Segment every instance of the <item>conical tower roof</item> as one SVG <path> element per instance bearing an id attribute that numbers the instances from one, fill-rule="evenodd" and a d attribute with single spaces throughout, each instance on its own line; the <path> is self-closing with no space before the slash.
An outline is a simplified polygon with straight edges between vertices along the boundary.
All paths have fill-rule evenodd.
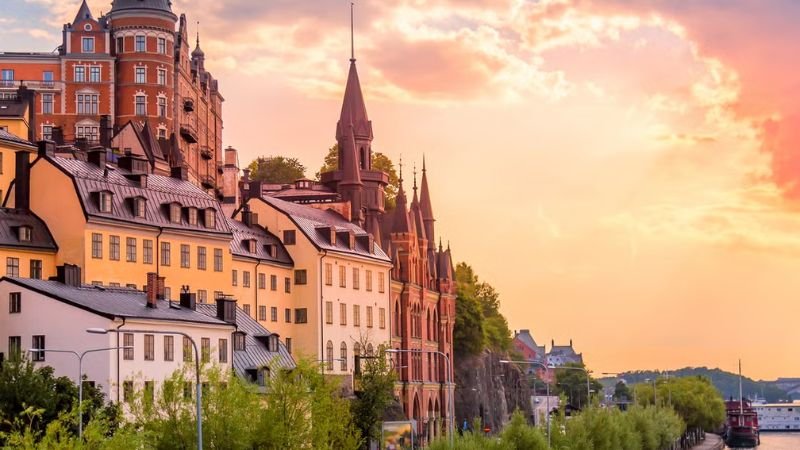
<path id="1" fill-rule="evenodd" d="M 73 24 L 77 23 L 84 20 L 88 19 L 95 20 L 88 5 L 86 1 L 87 0 L 83 0 L 81 5 L 72 23 Z"/>
<path id="2" fill-rule="evenodd" d="M 407 233 L 411 230 L 410 226 L 405 193 L 403 187 L 402 166 L 402 162 L 400 163 L 399 186 L 399 190 L 396 199 L 396 204 L 392 226 L 392 233 Z"/>
<path id="3" fill-rule="evenodd" d="M 420 196 L 420 206 L 422 214 L 423 219 L 427 221 L 435 220 L 433 215 L 429 189 L 427 179 L 425 158 L 423 155 L 423 161 L 421 185 Z"/>
<path id="4" fill-rule="evenodd" d="M 354 135 L 359 138 L 372 139 L 372 128 L 368 117 L 363 95 L 360 84 L 358 73 L 356 68 L 355 59 L 350 59 L 350 66 L 339 122 L 337 128 L 337 139 L 345 138 L 348 131 L 347 127 L 352 124 Z"/>

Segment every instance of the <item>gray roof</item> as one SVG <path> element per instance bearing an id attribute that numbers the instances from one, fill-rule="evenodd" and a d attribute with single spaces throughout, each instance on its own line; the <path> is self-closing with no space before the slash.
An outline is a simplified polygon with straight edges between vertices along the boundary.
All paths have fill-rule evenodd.
<path id="1" fill-rule="evenodd" d="M 376 241 L 372 252 L 366 247 L 357 241 L 354 249 L 351 250 L 347 244 L 338 238 L 335 245 L 330 243 L 319 229 L 325 227 L 332 227 L 339 231 L 351 231 L 357 236 L 369 235 L 365 230 L 350 222 L 333 210 L 321 210 L 308 206 L 289 202 L 268 196 L 262 196 L 258 198 L 264 202 L 287 215 L 317 248 L 325 250 L 365 257 L 383 262 L 390 263 L 390 259 L 380 247 Z"/>
<path id="2" fill-rule="evenodd" d="M 113 0 L 112 3 L 111 13 L 124 10 L 135 10 L 148 9 L 168 12 L 172 13 L 171 7 L 172 3 L 171 0 Z"/>
<path id="3" fill-rule="evenodd" d="M 152 174 L 148 175 L 146 188 L 140 187 L 138 183 L 124 176 L 131 173 L 122 169 L 109 167 L 107 175 L 99 166 L 85 161 L 54 156 L 49 156 L 45 158 L 73 178 L 84 212 L 86 216 L 173 229 L 201 231 L 207 233 L 231 234 L 227 222 L 218 201 L 193 183 L 176 178 Z M 201 220 L 195 225 L 189 225 L 185 214 L 180 224 L 171 222 L 168 216 L 167 205 L 176 201 L 184 207 L 193 207 L 203 210 L 208 208 L 215 210 L 215 228 L 205 228 Z M 147 200 L 145 218 L 136 218 L 127 200 L 141 196 Z M 102 191 L 107 191 L 113 193 L 111 213 L 100 212 L 96 194 Z"/>
<path id="4" fill-rule="evenodd" d="M 293 261 L 280 239 L 263 228 L 256 226 L 249 227 L 242 222 L 228 218 L 228 225 L 234 235 L 230 243 L 230 249 L 234 255 L 262 260 L 288 266 L 293 266 Z M 251 253 L 247 247 L 244 241 L 250 239 L 256 239 L 256 244 L 255 253 Z M 276 245 L 276 257 L 272 257 L 267 251 L 265 245 Z"/>
<path id="5" fill-rule="evenodd" d="M 217 325 L 229 325 L 215 317 L 185 308 L 180 308 L 176 302 L 158 301 L 157 308 L 150 308 L 146 306 L 146 296 L 144 292 L 128 288 L 115 288 L 91 286 L 86 285 L 78 287 L 70 286 L 57 281 L 52 281 L 11 277 L 2 277 L 0 282 L 7 281 L 79 308 L 111 319 L 116 318 L 137 318 L 142 319 L 197 323 Z"/>
<path id="6" fill-rule="evenodd" d="M 41 219 L 31 212 L 18 209 L 0 208 L 0 247 L 11 247 L 38 250 L 48 250 L 53 251 L 57 250 L 57 245 L 47 226 Z M 31 228 L 31 240 L 28 242 L 19 241 L 18 227 L 26 226 Z"/>
<path id="7" fill-rule="evenodd" d="M 11 100 L 0 101 L 0 117 L 17 117 L 24 118 L 27 110 L 27 105 L 19 101 Z M 10 136 L 15 136 L 5 131 L 3 133 Z"/>
<path id="8" fill-rule="evenodd" d="M 239 376 L 243 377 L 247 376 L 246 370 L 254 370 L 264 367 L 269 367 L 272 375 L 276 373 L 278 369 L 290 369 L 295 367 L 295 362 L 283 343 L 279 343 L 279 351 L 275 353 L 269 351 L 267 338 L 273 334 L 248 315 L 242 309 L 237 307 L 236 320 L 237 331 L 245 333 L 245 351 L 234 351 L 233 360 L 233 366 Z M 217 309 L 216 304 L 203 304 L 197 303 L 197 312 L 215 317 Z"/>

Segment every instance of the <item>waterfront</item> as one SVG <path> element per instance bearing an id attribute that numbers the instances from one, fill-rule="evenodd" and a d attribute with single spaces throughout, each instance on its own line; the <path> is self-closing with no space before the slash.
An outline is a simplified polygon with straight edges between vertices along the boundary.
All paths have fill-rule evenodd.
<path id="1" fill-rule="evenodd" d="M 800 433 L 761 433 L 761 444 L 758 448 L 758 450 L 795 450 L 800 449 Z"/>

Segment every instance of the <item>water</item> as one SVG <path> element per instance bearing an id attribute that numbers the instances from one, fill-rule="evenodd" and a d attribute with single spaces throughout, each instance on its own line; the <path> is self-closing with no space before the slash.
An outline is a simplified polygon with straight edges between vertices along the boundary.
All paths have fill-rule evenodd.
<path id="1" fill-rule="evenodd" d="M 761 450 L 800 450 L 800 433 L 782 433 L 764 432 L 760 434 L 761 440 L 761 445 L 756 449 Z"/>

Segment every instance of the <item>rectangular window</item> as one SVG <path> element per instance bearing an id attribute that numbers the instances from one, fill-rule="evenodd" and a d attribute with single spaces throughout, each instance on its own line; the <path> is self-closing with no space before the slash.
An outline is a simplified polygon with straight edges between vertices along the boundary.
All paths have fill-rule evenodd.
<path id="1" fill-rule="evenodd" d="M 206 248 L 204 247 L 198 247 L 197 250 L 197 268 L 200 270 L 206 270 Z"/>
<path id="2" fill-rule="evenodd" d="M 347 305 L 344 303 L 340 303 L 340 325 L 347 325 Z"/>
<path id="3" fill-rule="evenodd" d="M 98 115 L 99 95 L 95 94 L 77 94 L 77 114 L 82 115 Z M 99 127 L 89 126 L 79 126 L 76 127 L 77 137 L 85 137 L 91 141 L 97 141 Z"/>
<path id="4" fill-rule="evenodd" d="M 116 261 L 120 261 L 120 236 L 109 236 L 109 256 L 110 260 Z"/>
<path id="5" fill-rule="evenodd" d="M 139 84 L 143 84 L 146 83 L 146 71 L 145 67 L 135 67 L 135 83 Z"/>
<path id="6" fill-rule="evenodd" d="M 174 336 L 166 335 L 164 337 L 164 361 L 174 361 Z"/>
<path id="7" fill-rule="evenodd" d="M 333 322 L 333 303 L 329 301 L 327 301 L 325 305 L 325 323 L 328 324 L 332 324 Z"/>
<path id="8" fill-rule="evenodd" d="M 147 115 L 146 101 L 146 97 L 138 94 L 135 98 L 135 114 L 141 116 Z"/>
<path id="9" fill-rule="evenodd" d="M 154 401 L 154 382 L 151 380 L 144 381 L 143 398 L 144 403 L 148 405 L 152 405 Z"/>
<path id="10" fill-rule="evenodd" d="M 258 320 L 261 321 L 266 321 L 266 310 L 267 312 L 266 306 L 259 306 L 258 309 Z"/>
<path id="11" fill-rule="evenodd" d="M 82 53 L 94 53 L 94 38 L 90 37 L 83 37 L 82 40 Z"/>
<path id="12" fill-rule="evenodd" d="M 90 66 L 89 81 L 93 83 L 100 83 L 101 81 L 101 67 L 99 66 Z"/>
<path id="13" fill-rule="evenodd" d="M 341 288 L 345 288 L 346 286 L 346 266 L 342 265 L 343 266 L 339 266 L 339 284 Z"/>
<path id="14" fill-rule="evenodd" d="M 183 358 L 182 358 L 184 362 L 193 362 L 193 347 L 191 341 L 188 337 L 183 337 L 182 354 Z"/>
<path id="15" fill-rule="evenodd" d="M 159 37 L 157 40 L 157 50 L 159 54 L 165 54 L 167 53 L 166 46 L 166 39 L 164 38 Z"/>
<path id="16" fill-rule="evenodd" d="M 0 82 L 0 86 L 5 87 L 14 87 L 14 69 L 3 69 L 0 71 L 1 77 Z"/>
<path id="17" fill-rule="evenodd" d="M 74 81 L 77 82 L 84 82 L 86 81 L 86 77 L 85 66 L 77 65 L 78 66 L 74 66 Z"/>
<path id="18" fill-rule="evenodd" d="M 285 340 L 285 345 L 288 353 L 291 354 L 292 352 L 292 338 L 287 337 Z"/>
<path id="19" fill-rule="evenodd" d="M 247 304 L 243 305 L 243 309 L 244 313 L 248 316 L 251 316 L 251 305 Z"/>
<path id="20" fill-rule="evenodd" d="M 145 52 L 146 50 L 146 39 L 144 35 L 139 35 L 135 36 L 135 51 L 138 52 Z"/>
<path id="21" fill-rule="evenodd" d="M 366 277 L 366 290 L 369 292 L 373 291 L 372 290 L 372 271 L 367 269 L 365 273 Z"/>
<path id="22" fill-rule="evenodd" d="M 181 267 L 184 268 L 190 268 L 190 246 L 186 244 L 181 244 Z"/>
<path id="23" fill-rule="evenodd" d="M 357 327 L 361 326 L 360 325 L 360 305 L 353 305 L 353 325 Z M 368 312 L 370 307 L 367 307 Z"/>
<path id="24" fill-rule="evenodd" d="M 384 293 L 385 291 L 385 273 L 383 272 L 379 272 L 378 275 L 378 282 L 379 284 L 378 289 L 380 293 Z"/>
<path id="25" fill-rule="evenodd" d="M 295 309 L 295 321 L 293 321 L 297 324 L 303 324 L 307 323 L 307 309 L 305 308 L 297 308 L 299 309 Z"/>
<path id="26" fill-rule="evenodd" d="M 358 268 L 354 268 L 352 269 L 353 277 L 353 289 L 357 290 L 360 289 L 360 272 Z"/>
<path id="27" fill-rule="evenodd" d="M 379 308 L 379 326 L 382 330 L 386 328 L 386 315 L 385 308 Z"/>
<path id="28" fill-rule="evenodd" d="M 167 73 L 165 69 L 158 69 L 157 74 L 157 81 L 159 85 L 164 86 L 166 85 L 166 73 Z"/>
<path id="29" fill-rule="evenodd" d="M 116 50 L 117 54 L 124 53 L 124 38 L 119 36 L 116 40 Z"/>
<path id="30" fill-rule="evenodd" d="M 137 258 L 137 242 L 136 238 L 128 237 L 126 240 L 126 258 L 127 262 L 136 262 Z"/>
<path id="31" fill-rule="evenodd" d="M 201 338 L 201 355 L 202 357 L 201 362 L 206 363 L 210 362 L 211 349 L 210 342 L 210 338 Z"/>
<path id="32" fill-rule="evenodd" d="M 221 298 L 222 298 L 223 294 L 221 291 L 214 291 L 214 298 L 215 300 Z"/>
<path id="33" fill-rule="evenodd" d="M 283 233 L 283 241 L 284 245 L 294 245 L 296 242 L 296 234 L 295 230 L 284 230 Z"/>
<path id="34" fill-rule="evenodd" d="M 258 289 L 266 289 L 266 274 L 260 273 L 258 275 Z"/>
<path id="35" fill-rule="evenodd" d="M 277 291 L 277 276 L 275 275 L 270 275 L 270 289 L 273 291 Z"/>
<path id="36" fill-rule="evenodd" d="M 153 361 L 155 353 L 155 340 L 154 335 L 150 334 L 144 334 L 144 359 L 147 361 Z"/>
<path id="37" fill-rule="evenodd" d="M 332 279 L 332 264 L 330 263 L 326 263 L 325 268 L 325 283 L 327 286 L 331 286 L 333 282 Z"/>
<path id="38" fill-rule="evenodd" d="M 250 274 L 252 274 L 248 271 L 243 271 L 242 274 L 242 279 L 243 287 L 248 288 L 251 286 L 250 279 Z"/>
<path id="39" fill-rule="evenodd" d="M 6 275 L 10 277 L 19 277 L 19 258 L 11 257 L 7 257 L 7 266 Z"/>
<path id="40" fill-rule="evenodd" d="M 303 270 L 295 270 L 295 285 L 306 285 L 307 283 L 307 272 L 304 268 Z"/>
<path id="41" fill-rule="evenodd" d="M 153 240 L 143 240 L 143 262 L 146 264 L 153 264 Z"/>
<path id="42" fill-rule="evenodd" d="M 8 348 L 9 358 L 17 359 L 21 356 L 22 348 L 21 340 L 21 336 L 9 336 L 8 341 Z"/>
<path id="43" fill-rule="evenodd" d="M 270 310 L 270 318 L 272 322 L 277 322 L 278 320 L 278 308 L 276 307 L 271 307 Z"/>
<path id="44" fill-rule="evenodd" d="M 51 71 L 43 71 L 42 82 L 43 80 L 43 87 L 46 88 L 50 88 L 54 87 L 54 73 Z"/>
<path id="45" fill-rule="evenodd" d="M 45 140 L 52 140 L 52 134 L 53 126 L 51 125 L 43 125 L 42 128 L 42 138 Z"/>
<path id="46" fill-rule="evenodd" d="M 228 339 L 219 339 L 218 350 L 218 363 L 228 363 Z"/>
<path id="47" fill-rule="evenodd" d="M 42 260 L 33 260 L 33 258 L 30 262 L 30 271 L 29 276 L 33 279 L 42 279 Z"/>
<path id="48" fill-rule="evenodd" d="M 129 380 L 125 381 L 123 381 L 123 401 L 126 402 L 130 402 L 133 400 L 133 396 L 134 390 L 133 381 Z"/>
<path id="49" fill-rule="evenodd" d="M 235 268 L 233 271 L 232 269 L 232 286 L 238 286 L 238 272 Z"/>
<path id="50" fill-rule="evenodd" d="M 163 266 L 170 266 L 171 262 L 170 249 L 170 242 L 161 242 L 160 257 L 162 267 Z"/>
<path id="51" fill-rule="evenodd" d="M 123 333 L 123 346 L 126 347 L 123 351 L 123 360 L 134 360 L 134 333 Z"/>
<path id="52" fill-rule="evenodd" d="M 164 287 L 164 297 L 166 300 L 170 300 L 172 299 L 171 294 L 171 288 L 169 287 Z"/>
<path id="53" fill-rule="evenodd" d="M 167 102 L 166 98 L 162 97 L 158 97 L 157 102 L 158 100 L 158 113 L 159 117 L 166 117 L 167 115 Z"/>
<path id="54" fill-rule="evenodd" d="M 13 292 L 9 294 L 9 314 L 17 314 L 21 312 L 21 293 L 17 292 Z"/>
<path id="55" fill-rule="evenodd" d="M 245 334 L 241 332 L 235 332 L 233 335 L 234 343 L 233 341 L 234 351 L 245 351 L 246 347 L 245 340 Z"/>
<path id="56" fill-rule="evenodd" d="M 291 309 L 289 308 L 285 308 L 284 312 L 285 320 L 286 323 L 291 323 Z"/>
<path id="57" fill-rule="evenodd" d="M 54 94 L 42 94 L 42 114 L 53 114 L 54 100 Z"/>
<path id="58" fill-rule="evenodd" d="M 197 293 L 197 301 L 201 303 L 207 303 L 208 301 L 207 291 L 205 290 L 198 290 Z"/>
<path id="59" fill-rule="evenodd" d="M 371 306 L 367 306 L 366 309 L 366 319 L 368 329 L 373 327 L 373 307 Z"/>
<path id="60" fill-rule="evenodd" d="M 285 277 L 284 280 L 285 289 L 285 293 L 291 293 L 291 280 L 289 277 Z"/>
<path id="61" fill-rule="evenodd" d="M 217 272 L 222 272 L 223 270 L 223 256 L 222 249 L 214 249 L 214 270 Z"/>

